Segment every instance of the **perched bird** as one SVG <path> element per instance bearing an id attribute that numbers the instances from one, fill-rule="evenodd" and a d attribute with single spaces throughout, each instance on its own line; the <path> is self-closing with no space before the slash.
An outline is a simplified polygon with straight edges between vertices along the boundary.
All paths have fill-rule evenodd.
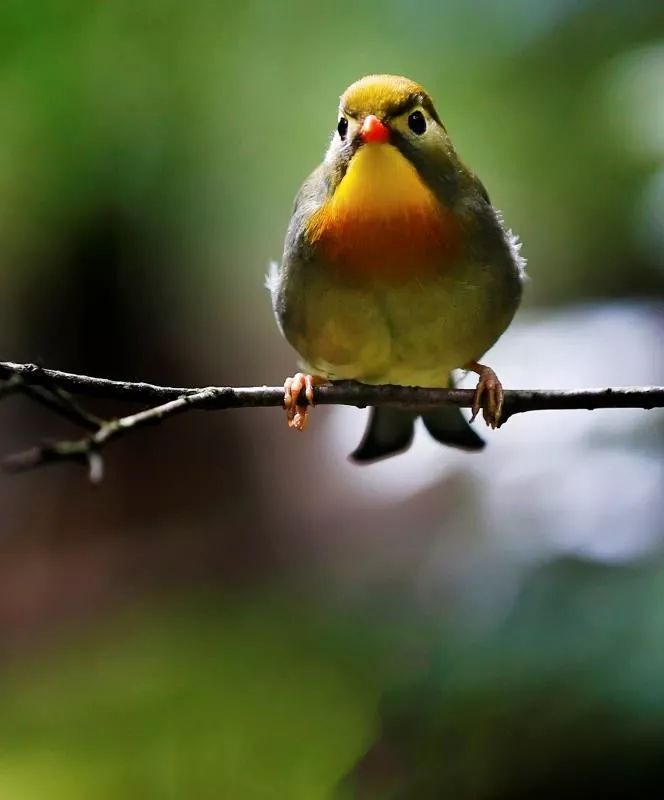
<path id="1" fill-rule="evenodd" d="M 290 427 L 304 430 L 316 383 L 351 379 L 367 383 L 445 387 L 451 385 L 451 370 L 462 368 L 479 374 L 471 422 L 482 407 L 485 422 L 493 428 L 500 423 L 503 389 L 493 370 L 478 361 L 508 327 L 520 301 L 524 269 L 516 237 L 506 231 L 481 182 L 459 159 L 429 95 L 419 84 L 400 76 L 369 75 L 352 84 L 341 97 L 336 129 L 322 164 L 305 181 L 296 198 L 281 264 L 272 266 L 267 282 L 279 328 L 301 358 L 301 372 L 286 380 L 284 402 Z M 366 462 L 404 450 L 412 441 L 417 412 L 383 406 L 372 410 L 365 436 L 351 458 Z M 443 407 L 421 413 L 426 429 L 440 442 L 469 450 L 480 450 L 485 444 L 456 407 Z"/>

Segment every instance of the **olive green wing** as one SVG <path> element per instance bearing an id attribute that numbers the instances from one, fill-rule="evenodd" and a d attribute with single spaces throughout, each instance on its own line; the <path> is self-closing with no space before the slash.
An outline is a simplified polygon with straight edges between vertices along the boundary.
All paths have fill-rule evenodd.
<path id="1" fill-rule="evenodd" d="M 323 163 L 305 180 L 295 198 L 291 219 L 288 226 L 281 263 L 271 262 L 265 286 L 270 290 L 273 311 L 279 327 L 283 334 L 288 338 L 286 331 L 293 325 L 297 326 L 298 304 L 296 295 L 300 286 L 302 269 L 313 256 L 305 235 L 307 224 L 312 215 L 323 206 L 330 194 L 329 168 Z"/>

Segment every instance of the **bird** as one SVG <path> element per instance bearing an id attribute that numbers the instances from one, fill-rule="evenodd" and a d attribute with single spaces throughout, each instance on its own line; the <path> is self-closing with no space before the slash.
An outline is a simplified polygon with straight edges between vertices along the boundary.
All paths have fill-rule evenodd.
<path id="1" fill-rule="evenodd" d="M 341 94 L 336 126 L 323 161 L 304 182 L 296 197 L 280 263 L 272 263 L 266 281 L 279 329 L 299 356 L 300 371 L 284 380 L 284 404 L 289 427 L 304 431 L 318 384 L 352 380 L 367 384 L 436 387 L 453 387 L 453 370 L 474 371 L 479 377 L 474 396 L 471 424 L 481 410 L 489 428 L 500 425 L 504 393 L 496 372 L 479 360 L 509 326 L 520 303 L 526 268 L 518 238 L 507 228 L 478 177 L 462 163 L 427 91 L 415 81 L 397 75 L 377 74 L 359 78 Z M 449 406 L 420 411 L 385 406 L 372 407 L 364 438 L 349 458 L 357 463 L 370 462 L 399 453 L 411 445 L 418 415 L 431 436 L 442 443 L 470 451 L 482 450 L 485 443 L 458 408 Z"/>

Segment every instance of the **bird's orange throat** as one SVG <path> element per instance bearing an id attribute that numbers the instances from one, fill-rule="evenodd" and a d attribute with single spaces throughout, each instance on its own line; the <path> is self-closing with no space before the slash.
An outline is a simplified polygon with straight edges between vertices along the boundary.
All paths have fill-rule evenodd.
<path id="1" fill-rule="evenodd" d="M 404 280 L 438 272 L 456 258 L 460 240 L 458 223 L 453 214 L 442 206 L 420 178 L 414 166 L 392 145 L 380 143 L 363 145 L 353 157 L 343 178 L 331 199 L 311 217 L 307 231 L 309 240 L 339 272 L 349 277 L 362 278 Z"/>

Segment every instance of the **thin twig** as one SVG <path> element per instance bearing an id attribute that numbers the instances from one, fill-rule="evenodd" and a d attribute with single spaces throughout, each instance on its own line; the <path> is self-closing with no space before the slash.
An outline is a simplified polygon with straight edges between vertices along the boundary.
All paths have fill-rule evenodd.
<path id="1" fill-rule="evenodd" d="M 105 421 L 84 409 L 63 390 L 56 387 L 52 389 L 28 384 L 24 384 L 20 389 L 26 396 L 76 425 L 91 431 L 97 430 Z"/>
<path id="2" fill-rule="evenodd" d="M 11 362 L 0 362 L 0 379 L 19 374 L 25 383 L 35 385 L 55 385 L 74 395 L 148 403 L 173 399 L 208 392 L 204 407 L 211 409 L 250 407 L 277 407 L 283 404 L 283 388 L 279 386 L 233 387 L 174 387 L 141 382 L 120 381 L 42 368 L 33 364 L 18 364 Z M 647 386 L 641 387 L 600 388 L 577 390 L 506 390 L 503 416 L 533 410 L 549 410 L 615 408 L 640 408 L 647 409 L 664 406 L 664 386 Z M 444 405 L 471 407 L 474 391 L 467 389 L 444 389 L 386 385 L 376 386 L 350 381 L 341 381 L 315 388 L 315 400 L 317 404 L 342 404 L 360 407 L 386 405 L 423 409 Z"/>
<path id="3" fill-rule="evenodd" d="M 36 385 L 56 385 L 74 395 L 150 403 L 156 401 L 172 399 L 199 391 L 199 388 L 183 387 L 166 387 L 143 382 L 133 382 L 113 380 L 48 369 L 29 363 L 0 362 L 0 378 L 9 379 L 13 376 L 19 376 L 25 384 Z"/>
<path id="4" fill-rule="evenodd" d="M 20 471 L 56 461 L 73 460 L 89 465 L 91 479 L 100 480 L 103 470 L 99 450 L 110 441 L 132 430 L 156 423 L 191 409 L 219 409 L 249 407 L 283 407 L 284 389 L 276 386 L 248 387 L 169 387 L 140 382 L 117 381 L 46 369 L 34 365 L 0 362 L 0 377 L 10 382 L 17 376 L 24 385 L 91 397 L 100 397 L 147 403 L 161 402 L 139 412 L 104 422 L 86 413 L 77 421 L 90 429 L 94 424 L 94 433 L 77 440 L 45 444 L 8 457 L 3 463 L 9 471 Z M 664 386 L 566 390 L 505 390 L 502 425 L 514 414 L 538 410 L 621 408 L 649 409 L 664 406 Z M 315 387 L 316 404 L 342 404 L 360 407 L 385 405 L 420 410 L 445 405 L 470 408 L 473 402 L 474 391 L 467 389 L 442 389 L 387 385 L 375 386 L 348 381 Z"/>
<path id="5" fill-rule="evenodd" d="M 72 441 L 64 441 L 32 447 L 28 450 L 6 457 L 3 462 L 3 466 L 7 471 L 14 472 L 23 471 L 57 461 L 77 461 L 88 465 L 90 478 L 93 483 L 99 483 L 103 476 L 103 464 L 99 451 L 108 441 L 125 434 L 131 430 L 160 422 L 165 418 L 181 413 L 196 405 L 203 405 L 215 390 L 204 389 L 197 393 L 181 397 L 158 406 L 130 415 L 111 420 L 102 424 L 94 434 Z"/>
<path id="6" fill-rule="evenodd" d="M 71 422 L 87 430 L 95 431 L 103 424 L 103 420 L 85 409 L 67 392 L 55 383 L 49 385 L 48 378 L 38 367 L 33 367 L 33 375 L 39 375 L 39 383 L 36 381 L 30 382 L 26 380 L 26 373 L 16 371 L 0 384 L 0 398 L 13 394 L 21 392 L 37 403 L 42 405 Z"/>

